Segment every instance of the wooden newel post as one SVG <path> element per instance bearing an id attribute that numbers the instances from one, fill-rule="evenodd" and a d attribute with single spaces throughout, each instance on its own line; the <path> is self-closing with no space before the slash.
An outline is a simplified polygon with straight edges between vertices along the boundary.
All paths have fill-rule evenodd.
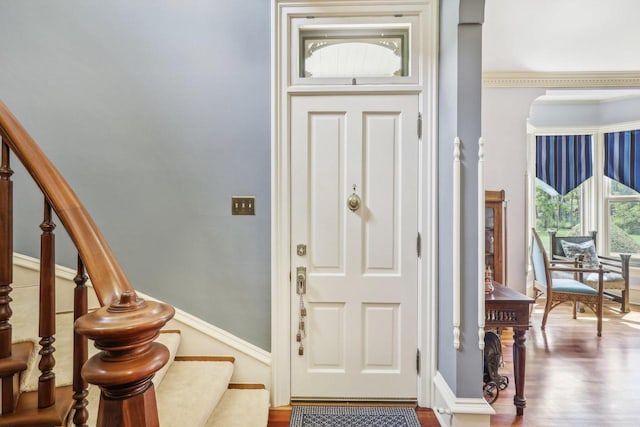
<path id="1" fill-rule="evenodd" d="M 156 302 L 148 302 L 138 298 L 133 290 L 122 293 L 118 301 L 79 318 L 75 324 L 76 332 L 95 341 L 95 346 L 102 351 L 87 361 L 82 369 L 82 376 L 90 383 L 100 386 L 101 392 L 97 423 L 97 427 L 136 427 L 141 426 L 152 427 L 159 426 L 155 392 L 152 380 L 154 374 L 166 364 L 169 358 L 169 352 L 163 345 L 153 342 L 158 335 L 161 328 L 173 317 L 175 310 L 171 306 Z"/>

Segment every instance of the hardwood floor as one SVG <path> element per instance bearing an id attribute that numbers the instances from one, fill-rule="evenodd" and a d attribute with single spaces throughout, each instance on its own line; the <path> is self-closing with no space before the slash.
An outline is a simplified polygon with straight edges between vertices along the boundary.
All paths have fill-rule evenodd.
<path id="1" fill-rule="evenodd" d="M 550 314 L 545 332 L 540 329 L 543 307 L 540 301 L 534 308 L 531 321 L 532 325 L 526 335 L 527 365 L 525 389 L 527 404 L 523 417 L 516 417 L 513 402 L 512 332 L 509 328 L 503 331 L 502 342 L 505 365 L 500 371 L 502 375 L 509 376 L 510 383 L 507 389 L 501 392 L 498 400 L 493 404 L 496 414 L 491 417 L 491 426 L 552 427 L 570 425 L 585 427 L 628 427 L 640 425 L 640 310 L 640 306 L 631 306 L 632 312 L 625 314 L 619 313 L 619 303 L 608 302 L 604 311 L 603 337 L 597 339 L 595 316 L 587 309 L 585 313 L 579 313 L 576 320 L 572 320 L 570 303 L 555 308 Z M 275 409 L 270 412 L 268 427 L 285 427 L 289 425 L 290 410 Z M 439 425 L 432 411 L 419 409 L 418 415 L 423 427 L 434 427 Z"/>
<path id="2" fill-rule="evenodd" d="M 596 338 L 596 317 L 587 309 L 585 313 L 578 313 L 578 320 L 571 319 L 571 304 L 564 304 L 554 309 L 549 315 L 545 332 L 540 329 L 544 301 L 538 302 L 532 315 L 532 325 L 526 335 L 526 348 L 527 352 L 525 390 L 527 402 L 523 417 L 516 417 L 513 396 L 512 334 L 510 330 L 503 331 L 502 342 L 505 365 L 500 374 L 509 376 L 510 386 L 500 393 L 499 399 L 492 405 L 497 414 L 491 417 L 491 426 L 516 426 L 539 427 L 573 425 L 584 427 L 619 426 L 640 426 L 640 407 L 638 399 L 640 392 L 640 307 L 631 305 L 631 313 L 620 313 L 618 303 L 607 302 L 604 314 L 602 338 Z"/>

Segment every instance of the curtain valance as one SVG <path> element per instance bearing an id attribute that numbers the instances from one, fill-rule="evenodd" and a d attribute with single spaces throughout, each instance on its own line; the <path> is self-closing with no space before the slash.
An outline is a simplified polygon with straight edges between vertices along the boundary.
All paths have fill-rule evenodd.
<path id="1" fill-rule="evenodd" d="M 627 131 L 605 133 L 605 161 L 604 172 L 606 176 L 619 182 L 633 189 L 640 193 L 640 130 L 629 130 Z"/>
<path id="2" fill-rule="evenodd" d="M 553 135 L 551 136 L 536 136 L 536 177 L 555 189 L 559 194 L 564 196 L 592 176 L 592 135 Z"/>

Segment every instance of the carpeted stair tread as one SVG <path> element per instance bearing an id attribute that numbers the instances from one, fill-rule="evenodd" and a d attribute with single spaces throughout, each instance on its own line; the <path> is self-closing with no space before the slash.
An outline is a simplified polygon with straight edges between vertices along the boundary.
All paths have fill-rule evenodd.
<path id="1" fill-rule="evenodd" d="M 73 313 L 63 313 L 61 314 L 56 314 L 56 330 L 54 348 L 55 348 L 54 357 L 56 361 L 54 368 L 57 386 L 65 386 L 72 385 L 73 373 Z M 22 378 L 20 386 L 21 391 L 35 391 L 38 387 L 38 380 L 41 373 L 38 368 L 40 357 L 38 354 L 41 348 L 38 336 L 29 338 L 23 337 L 21 338 L 31 339 L 34 344 L 33 353 L 30 360 L 29 365 Z M 88 346 L 89 358 L 99 351 L 90 342 Z"/>
<path id="2" fill-rule="evenodd" d="M 181 336 L 179 331 L 161 331 L 160 335 L 156 339 L 155 341 L 162 344 L 166 346 L 170 353 L 170 356 L 168 361 L 163 368 L 156 372 L 153 379 L 154 386 L 157 387 L 161 383 L 165 376 L 168 370 L 171 366 L 174 360 L 181 341 Z"/>
<path id="3" fill-rule="evenodd" d="M 267 426 L 269 410 L 269 392 L 264 389 L 227 389 L 215 410 L 204 425 L 206 427 L 262 427 Z"/>
<path id="4" fill-rule="evenodd" d="M 233 371 L 233 364 L 229 362 L 205 361 L 175 361 L 156 390 L 157 402 L 160 425 L 169 427 L 174 426 L 203 426 L 217 405 L 226 390 Z"/>

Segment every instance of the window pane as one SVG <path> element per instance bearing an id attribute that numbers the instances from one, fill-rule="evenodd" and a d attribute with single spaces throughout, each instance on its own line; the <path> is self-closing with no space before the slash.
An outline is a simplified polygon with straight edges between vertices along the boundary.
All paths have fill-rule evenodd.
<path id="1" fill-rule="evenodd" d="M 610 201 L 609 206 L 609 222 L 608 227 L 610 253 L 619 253 L 640 254 L 640 201 Z"/>
<path id="2" fill-rule="evenodd" d="M 607 177 L 604 178 L 610 182 L 610 194 L 615 196 L 622 195 L 627 195 L 640 196 L 640 193 L 639 193 L 627 186 Z"/>
<path id="3" fill-rule="evenodd" d="M 385 77 L 408 76 L 408 29 L 378 29 L 360 30 L 311 30 L 301 31 L 301 51 L 300 77 Z"/>
<path id="4" fill-rule="evenodd" d="M 548 235 L 549 231 L 557 231 L 559 236 L 577 235 L 581 235 L 581 213 L 580 209 L 581 203 L 581 189 L 577 188 L 570 192 L 564 196 L 560 196 L 554 189 L 540 180 L 536 179 L 536 223 L 535 227 L 548 253 L 549 251 L 549 240 Z"/>

